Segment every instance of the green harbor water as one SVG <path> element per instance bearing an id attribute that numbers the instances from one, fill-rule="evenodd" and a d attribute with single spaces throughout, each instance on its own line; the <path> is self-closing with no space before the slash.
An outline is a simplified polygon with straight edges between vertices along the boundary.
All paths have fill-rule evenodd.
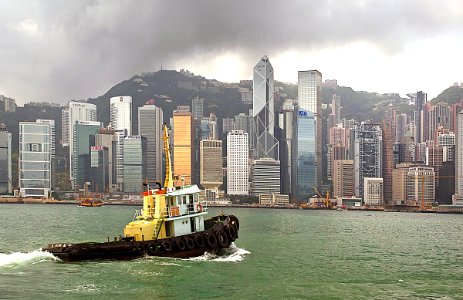
<path id="1" fill-rule="evenodd" d="M 188 260 L 147 257 L 131 261 L 100 261 L 65 263 L 37 250 L 49 243 L 64 242 L 104 241 L 122 233 L 123 227 L 131 220 L 136 207 L 107 206 L 99 208 L 85 208 L 67 205 L 7 205 L 0 205 L 0 299 L 240 299 L 463 299 L 463 215 L 337 211 L 319 211 L 236 208 L 224 209 L 226 214 L 235 214 L 240 220 L 239 238 L 225 256 L 219 257 L 208 255 Z M 221 209 L 210 208 L 210 214 L 217 214 Z"/>

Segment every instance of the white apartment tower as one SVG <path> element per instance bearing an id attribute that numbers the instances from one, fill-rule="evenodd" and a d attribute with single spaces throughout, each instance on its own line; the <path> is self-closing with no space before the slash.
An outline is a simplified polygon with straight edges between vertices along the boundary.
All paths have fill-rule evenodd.
<path id="1" fill-rule="evenodd" d="M 248 183 L 249 179 L 249 171 L 248 160 L 249 156 L 248 147 L 248 134 L 241 130 L 231 130 L 227 136 L 227 193 L 230 195 L 249 195 L 249 187 Z"/>
<path id="2" fill-rule="evenodd" d="M 118 190 L 122 191 L 123 187 L 123 145 L 124 137 L 132 135 L 132 96 L 117 96 L 110 98 L 110 127 L 116 131 L 116 182 Z"/>

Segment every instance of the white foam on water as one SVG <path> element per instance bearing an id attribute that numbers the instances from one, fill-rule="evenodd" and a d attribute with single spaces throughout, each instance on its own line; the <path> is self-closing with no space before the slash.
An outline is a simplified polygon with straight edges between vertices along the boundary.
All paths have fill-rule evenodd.
<path id="1" fill-rule="evenodd" d="M 246 255 L 252 253 L 245 249 L 237 247 L 234 243 L 231 243 L 230 247 L 226 249 L 224 249 L 224 253 L 220 255 L 212 253 L 206 252 L 201 256 L 187 259 L 185 260 L 198 261 L 204 261 L 227 262 L 238 262 L 242 261 L 245 257 Z"/>
<path id="2" fill-rule="evenodd" d="M 51 254 L 52 253 L 37 250 L 31 252 L 25 253 L 17 252 L 6 254 L 0 252 L 0 268 L 8 268 L 20 265 L 32 265 L 44 261 L 55 261 L 60 260 Z"/>

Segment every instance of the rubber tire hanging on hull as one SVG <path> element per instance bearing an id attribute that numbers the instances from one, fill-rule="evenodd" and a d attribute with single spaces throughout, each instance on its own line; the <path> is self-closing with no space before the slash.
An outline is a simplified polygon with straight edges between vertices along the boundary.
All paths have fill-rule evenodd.
<path id="1" fill-rule="evenodd" d="M 208 247 L 211 248 L 216 248 L 217 246 L 217 239 L 216 235 L 212 233 L 208 233 L 206 236 L 206 240 L 205 238 Z"/>
<path id="2" fill-rule="evenodd" d="M 200 234 L 196 234 L 194 238 L 195 243 L 198 248 L 204 248 L 205 246 L 205 239 L 203 235 L 204 234 L 198 233 Z"/>
<path id="3" fill-rule="evenodd" d="M 229 240 L 227 234 L 222 230 L 221 230 L 216 233 L 217 237 L 217 242 L 220 247 L 225 248 L 229 246 Z"/>
<path id="4" fill-rule="evenodd" d="M 184 251 L 185 249 L 185 241 L 184 243 L 183 239 L 180 238 L 176 240 L 176 244 L 179 250 Z"/>
<path id="5" fill-rule="evenodd" d="M 194 249 L 195 245 L 195 244 L 192 238 L 187 236 L 188 237 L 185 237 L 184 241 L 187 249 L 192 250 L 190 249 Z"/>
<path id="6" fill-rule="evenodd" d="M 227 231 L 231 241 L 233 241 L 238 238 L 236 226 L 231 224 L 226 227 L 226 229 Z"/>
<path id="7" fill-rule="evenodd" d="M 164 251 L 168 252 L 172 251 L 172 242 L 169 240 L 164 241 L 162 243 L 162 247 Z"/>
<path id="8" fill-rule="evenodd" d="M 146 250 L 147 254 L 151 256 L 154 256 L 159 253 L 158 243 L 156 242 L 150 242 L 147 247 Z"/>

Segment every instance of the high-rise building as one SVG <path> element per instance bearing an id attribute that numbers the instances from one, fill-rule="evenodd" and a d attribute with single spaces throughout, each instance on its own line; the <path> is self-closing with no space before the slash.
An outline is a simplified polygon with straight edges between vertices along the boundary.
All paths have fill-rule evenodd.
<path id="1" fill-rule="evenodd" d="M 6 126 L 2 126 L 0 129 L 0 194 L 4 194 L 8 193 L 10 194 L 13 192 L 12 187 L 12 161 L 11 157 L 12 151 L 12 147 L 11 143 L 12 139 L 12 135 L 6 130 Z"/>
<path id="2" fill-rule="evenodd" d="M 264 56 L 256 65 L 253 70 L 253 110 L 254 128 L 255 152 L 253 156 L 255 159 L 264 158 L 271 158 L 278 159 L 278 142 L 275 137 L 274 130 L 275 125 L 274 104 L 274 75 L 273 68 L 267 56 Z"/>
<path id="3" fill-rule="evenodd" d="M 90 147 L 94 145 L 94 136 L 98 133 L 102 126 L 102 122 L 92 121 L 77 121 L 74 127 L 73 140 L 73 157 L 72 168 L 73 166 L 72 174 L 74 179 L 73 182 L 73 188 L 84 188 L 85 179 L 89 171 L 87 167 L 90 160 Z"/>
<path id="4" fill-rule="evenodd" d="M 315 144 L 315 157 L 316 175 L 317 182 L 316 186 L 320 189 L 322 181 L 323 159 L 322 150 L 323 147 L 322 132 L 322 75 L 318 70 L 310 70 L 306 71 L 298 71 L 298 102 L 300 109 L 313 113 L 315 124 L 315 136 L 314 140 Z"/>
<path id="5" fill-rule="evenodd" d="M 414 203 L 407 203 L 407 179 L 409 168 L 413 164 L 409 162 L 407 163 L 403 163 L 397 164 L 395 169 L 393 170 L 393 174 L 392 178 L 393 186 L 392 197 L 393 201 L 392 204 L 399 205 L 410 204 Z"/>
<path id="6" fill-rule="evenodd" d="M 15 99 L 10 98 L 3 96 L 5 95 L 0 95 L 0 111 L 5 112 L 14 113 L 15 111 L 16 106 Z"/>
<path id="7" fill-rule="evenodd" d="M 118 190 L 122 191 L 123 187 L 124 178 L 123 177 L 124 172 L 123 171 L 124 162 L 123 161 L 124 154 L 123 153 L 123 147 L 124 137 L 132 134 L 132 96 L 118 96 L 110 98 L 110 127 L 116 131 L 116 184 Z"/>
<path id="8" fill-rule="evenodd" d="M 51 134 L 51 145 L 50 143 L 51 149 L 50 148 L 51 153 L 51 158 L 54 159 L 55 157 L 56 152 L 55 137 L 56 130 L 55 129 L 55 120 L 45 119 L 36 119 L 36 123 L 50 124 Z"/>
<path id="9" fill-rule="evenodd" d="M 249 157 L 248 142 L 248 134 L 242 130 L 231 130 L 227 136 L 227 193 L 231 195 L 249 195 L 249 170 L 248 161 Z"/>
<path id="10" fill-rule="evenodd" d="M 222 133 L 228 134 L 227 133 L 230 131 L 234 129 L 234 123 L 235 125 L 234 119 L 227 117 L 222 119 Z"/>
<path id="11" fill-rule="evenodd" d="M 103 193 L 109 191 L 109 165 L 108 148 L 101 146 L 90 146 L 90 159 L 89 166 L 85 166 L 88 170 L 88 177 L 85 178 L 85 181 L 91 183 L 90 187 L 92 192 Z"/>
<path id="12" fill-rule="evenodd" d="M 280 194 L 280 161 L 270 158 L 263 158 L 253 161 L 252 170 L 251 195 L 258 196 L 264 194 Z"/>
<path id="13" fill-rule="evenodd" d="M 200 143 L 200 184 L 206 189 L 217 190 L 223 183 L 222 155 L 222 140 L 201 140 Z"/>
<path id="14" fill-rule="evenodd" d="M 423 166 L 413 166 L 409 168 L 407 176 L 407 201 L 420 205 L 427 206 L 431 206 L 434 201 L 435 203 L 435 173 L 433 167 Z"/>
<path id="15" fill-rule="evenodd" d="M 416 143 L 420 143 L 425 142 L 425 136 L 424 132 L 426 127 L 424 118 L 426 114 L 424 110 L 425 104 L 427 101 L 427 94 L 422 92 L 423 91 L 419 91 L 416 95 L 415 106 L 415 141 Z"/>
<path id="16" fill-rule="evenodd" d="M 350 197 L 354 196 L 354 165 L 353 160 L 334 160 L 333 165 L 333 197 Z"/>
<path id="17" fill-rule="evenodd" d="M 459 198 L 463 198 L 463 110 L 458 114 L 457 131 L 456 141 L 457 147 L 455 164 L 456 168 L 455 173 L 455 193 Z"/>
<path id="18" fill-rule="evenodd" d="M 289 195 L 292 202 L 297 202 L 296 193 L 297 154 L 297 131 L 298 111 L 297 102 L 287 98 L 283 105 L 282 110 L 279 115 L 279 128 L 281 129 L 281 133 L 279 137 L 279 141 L 281 177 L 281 193 Z"/>
<path id="19" fill-rule="evenodd" d="M 382 131 L 379 124 L 361 122 L 361 124 L 356 126 L 353 130 L 354 136 L 354 162 L 355 184 L 355 195 L 358 197 L 364 197 L 364 177 L 382 178 Z"/>
<path id="20" fill-rule="evenodd" d="M 176 182 L 177 185 L 189 185 L 195 180 L 194 175 L 194 162 L 193 160 L 195 152 L 194 142 L 193 144 L 194 136 L 193 117 L 190 112 L 182 111 L 174 111 L 173 116 L 173 175 L 179 179 Z"/>
<path id="21" fill-rule="evenodd" d="M 146 178 L 146 169 L 145 165 L 146 157 L 146 138 L 141 136 L 125 136 L 123 144 L 123 161 L 124 165 L 123 170 L 123 177 L 124 181 L 123 186 L 123 191 L 127 193 L 138 193 L 142 192 L 143 188 L 142 184 Z"/>
<path id="22" fill-rule="evenodd" d="M 406 129 L 409 122 L 409 116 L 406 114 L 399 114 L 401 115 L 396 115 L 396 119 L 395 124 L 396 122 L 395 135 L 395 142 L 400 142 L 405 135 L 406 133 Z"/>
<path id="23" fill-rule="evenodd" d="M 305 201 L 314 193 L 314 188 L 318 188 L 317 165 L 316 160 L 317 150 L 315 113 L 299 108 L 298 111 L 297 120 L 296 161 L 294 168 L 296 168 L 296 176 L 295 181 L 296 187 L 295 196 L 298 201 Z"/>
<path id="24" fill-rule="evenodd" d="M 439 127 L 444 129 L 449 130 L 451 126 L 451 107 L 446 103 L 440 102 L 435 105 L 431 105 L 430 109 L 428 113 L 428 135 L 429 139 L 434 139 L 435 135 L 435 132 Z"/>
<path id="25" fill-rule="evenodd" d="M 393 188 L 392 181 L 392 173 L 395 166 L 394 161 L 394 146 L 393 148 L 395 137 L 394 139 L 395 127 L 395 110 L 394 114 L 384 118 L 383 121 L 383 130 L 382 134 L 383 138 L 383 150 L 382 148 L 383 160 L 382 173 L 384 190 L 382 194 L 384 203 L 388 204 L 392 203 L 392 192 Z"/>
<path id="26" fill-rule="evenodd" d="M 197 96 L 192 99 L 192 112 L 194 120 L 201 120 L 204 116 L 204 98 L 200 97 Z"/>
<path id="27" fill-rule="evenodd" d="M 51 187 L 52 169 L 51 163 L 52 147 L 52 126 L 48 123 L 44 122 L 40 123 L 34 122 L 19 122 L 19 159 L 18 161 L 20 193 L 22 197 L 42 197 L 47 198 L 50 196 L 52 185 Z"/>
<path id="28" fill-rule="evenodd" d="M 375 206 L 380 205 L 384 205 L 383 190 L 383 178 L 371 178 L 365 177 L 364 180 L 364 201 L 365 205 L 370 205 Z"/>
<path id="29" fill-rule="evenodd" d="M 153 105 L 146 105 L 138 108 L 138 134 L 145 137 L 147 145 L 146 159 L 146 178 L 149 184 L 153 184 L 157 181 L 160 182 L 163 180 L 162 167 L 163 142 L 162 137 L 163 113 L 162 109 Z"/>
<path id="30" fill-rule="evenodd" d="M 255 149 L 254 139 L 252 137 L 256 136 L 255 135 L 254 130 L 254 124 L 252 114 L 252 109 L 251 111 L 250 109 L 249 114 L 241 113 L 240 114 L 235 116 L 234 121 L 234 130 L 242 130 L 247 133 L 249 138 L 248 145 L 250 151 L 252 154 L 252 150 Z"/>
<path id="31" fill-rule="evenodd" d="M 108 163 L 108 183 L 109 191 L 116 191 L 116 163 L 115 161 L 116 157 L 115 153 L 116 147 L 116 140 L 115 131 L 111 129 L 105 128 L 101 128 L 95 136 L 95 146 L 100 147 L 107 149 Z"/>
<path id="32" fill-rule="evenodd" d="M 89 103 L 82 102 L 70 101 L 67 107 L 64 108 L 62 112 L 62 130 L 61 145 L 69 147 L 69 172 L 71 182 L 74 182 L 74 175 L 73 171 L 76 167 L 72 164 L 78 159 L 73 156 L 74 151 L 73 146 L 74 134 L 75 130 L 74 129 L 76 122 L 81 121 L 96 121 L 97 114 L 97 110 L 96 105 Z"/>

